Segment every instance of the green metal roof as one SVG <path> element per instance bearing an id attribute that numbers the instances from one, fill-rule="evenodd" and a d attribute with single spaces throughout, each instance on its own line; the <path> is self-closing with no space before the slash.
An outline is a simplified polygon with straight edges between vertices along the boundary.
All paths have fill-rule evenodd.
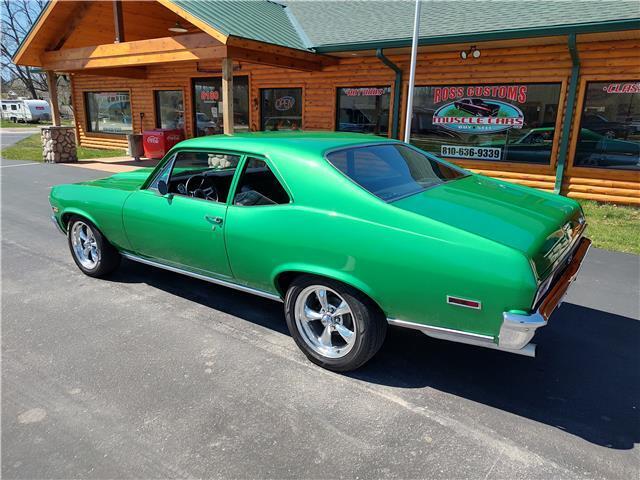
<path id="1" fill-rule="evenodd" d="M 225 34 L 298 49 L 305 49 L 303 38 L 290 19 L 283 5 L 272 1 L 264 0 L 219 0 L 213 1 L 173 0 L 173 3 L 211 26 L 217 30 Z"/>
<path id="2" fill-rule="evenodd" d="M 424 39 L 440 37 L 467 37 L 494 32 L 506 32 L 525 31 L 629 20 L 636 20 L 635 28 L 640 28 L 640 3 L 636 0 L 567 1 L 549 0 L 524 1 L 504 0 L 485 1 L 471 0 L 446 0 L 442 1 L 422 0 L 420 37 Z M 373 44 L 407 40 L 412 35 L 415 0 L 385 1 L 376 0 L 362 1 L 337 1 L 333 0 L 311 1 L 290 0 L 285 2 L 308 36 L 312 45 L 320 50 L 334 45 Z"/>
<path id="3" fill-rule="evenodd" d="M 175 3 L 223 33 L 299 49 L 311 48 L 320 52 L 409 45 L 412 31 L 415 0 L 251 0 L 215 1 L 174 0 Z M 422 44 L 444 43 L 563 34 L 571 32 L 582 33 L 640 28 L 640 3 L 636 0 L 576 0 L 572 1 L 544 0 L 517 1 L 513 0 L 422 0 L 420 37 Z"/>

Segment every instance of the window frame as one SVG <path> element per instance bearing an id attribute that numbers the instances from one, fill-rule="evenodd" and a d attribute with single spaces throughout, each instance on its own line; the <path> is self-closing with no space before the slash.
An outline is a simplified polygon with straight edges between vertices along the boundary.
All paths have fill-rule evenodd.
<path id="1" fill-rule="evenodd" d="M 206 135 L 198 136 L 197 115 L 198 112 L 196 106 L 197 105 L 195 92 L 196 84 L 199 81 L 205 80 L 218 79 L 222 82 L 222 75 L 212 75 L 208 76 L 204 76 L 192 77 L 190 82 L 191 110 L 191 123 L 193 138 L 205 136 Z M 247 97 L 248 105 L 247 118 L 249 131 L 251 131 L 251 79 L 249 74 L 243 74 L 241 75 L 233 75 L 234 79 L 241 77 L 245 77 L 247 80 Z M 236 124 L 232 121 L 234 128 Z M 218 134 L 222 135 L 223 133 Z M 221 92 L 222 94 L 222 87 Z"/>
<path id="2" fill-rule="evenodd" d="M 397 140 L 393 141 L 364 143 L 355 145 L 345 146 L 329 149 L 323 152 L 323 159 L 341 175 L 358 188 L 370 195 L 377 200 L 387 204 L 390 204 L 413 195 L 426 191 L 444 184 L 470 176 L 475 175 L 474 173 L 462 167 L 432 153 L 423 150 L 411 144 Z M 334 153 L 341 151 L 365 147 L 384 146 L 389 145 L 401 145 L 416 151 L 419 153 L 432 158 L 435 162 L 440 162 L 454 170 L 458 171 L 462 176 L 456 179 L 444 181 L 442 184 L 434 185 L 426 188 L 420 192 L 409 193 L 395 198 L 391 200 L 384 200 L 358 183 L 353 179 L 343 172 L 328 159 L 328 155 Z"/>
<path id="3" fill-rule="evenodd" d="M 132 100 L 132 94 L 131 89 L 118 89 L 116 90 L 84 90 L 81 92 L 84 105 L 84 109 L 85 120 L 84 124 L 86 133 L 92 136 L 125 137 L 130 134 L 133 134 L 134 130 L 134 124 L 133 122 L 134 116 Z M 89 105 L 88 98 L 89 94 L 98 94 L 111 93 L 109 92 L 120 93 L 127 93 L 129 97 L 129 101 L 131 117 L 131 132 L 120 133 L 99 131 L 93 131 L 91 125 Z"/>
<path id="4" fill-rule="evenodd" d="M 532 78 L 519 78 L 515 81 L 498 82 L 494 81 L 481 81 L 473 82 L 474 79 L 445 81 L 438 80 L 430 82 L 416 83 L 415 87 L 459 87 L 476 86 L 483 87 L 517 85 L 559 85 L 560 89 L 554 128 L 554 137 L 550 154 L 549 163 L 538 163 L 486 160 L 466 158 L 442 157 L 437 153 L 426 152 L 446 161 L 462 167 L 477 168 L 493 167 L 500 166 L 506 168 L 513 172 L 522 173 L 555 173 L 557 167 L 561 140 L 564 135 L 563 128 L 563 121 L 566 110 L 566 101 L 569 81 L 566 76 L 556 77 L 543 77 L 537 76 Z M 467 95 L 459 98 L 469 98 Z"/>
<path id="5" fill-rule="evenodd" d="M 389 88 L 389 100 L 387 133 L 383 135 L 372 133 L 371 134 L 384 138 L 391 138 L 392 131 L 393 115 L 394 90 L 392 84 L 386 85 L 371 85 L 371 83 L 365 84 L 336 85 L 335 94 L 334 131 L 339 132 L 346 132 L 339 129 L 340 119 L 340 90 L 344 89 L 381 88 Z"/>
<path id="6" fill-rule="evenodd" d="M 576 176 L 591 178 L 598 178 L 627 180 L 630 175 L 637 174 L 640 170 L 578 165 L 575 163 L 582 124 L 582 119 L 587 98 L 588 89 L 589 83 L 600 83 L 631 82 L 638 81 L 639 75 L 635 74 L 620 75 L 598 74 L 593 75 L 583 75 L 580 80 L 574 113 L 571 125 L 570 147 L 567 156 L 567 173 Z"/>
<path id="7" fill-rule="evenodd" d="M 284 90 L 299 89 L 301 93 L 300 97 L 301 99 L 301 105 L 300 126 L 298 130 L 304 130 L 305 120 L 305 86 L 302 84 L 295 84 L 284 86 L 280 85 L 270 86 L 268 85 L 260 86 L 257 99 L 258 101 L 259 131 L 264 131 L 263 110 L 263 92 L 266 90 Z"/>
<path id="8" fill-rule="evenodd" d="M 262 205 L 254 205 L 257 206 L 279 206 L 290 205 L 294 203 L 294 197 L 289 187 L 278 170 L 273 163 L 267 156 L 246 152 L 220 149 L 202 148 L 184 148 L 170 152 L 165 159 L 158 164 L 157 169 L 145 182 L 140 189 L 145 190 L 157 195 L 159 192 L 152 186 L 160 177 L 163 173 L 166 167 L 169 166 L 169 179 L 173 170 L 178 154 L 183 153 L 216 153 L 241 156 L 231 182 L 226 202 L 212 202 L 221 205 L 243 207 L 242 205 L 233 205 L 233 200 L 240 177 L 249 158 L 255 158 L 265 162 L 287 194 L 290 201 L 286 204 Z M 180 195 L 183 198 L 188 198 L 212 203 L 209 200 Z"/>
<path id="9" fill-rule="evenodd" d="M 229 203 L 228 206 L 245 208 L 285 206 L 294 204 L 294 200 L 290 190 L 277 170 L 266 156 L 246 153 L 243 157 L 239 165 L 241 168 L 237 169 L 240 173 L 234 180 L 230 188 L 230 194 L 233 190 L 233 195 L 230 195 L 228 199 Z M 234 203 L 236 192 L 241 178 L 250 159 L 255 159 L 264 162 L 267 166 L 287 195 L 290 201 L 286 203 L 279 203 L 260 205 L 238 205 Z"/>
<path id="10" fill-rule="evenodd" d="M 154 89 L 152 93 L 153 97 L 154 119 L 156 128 L 161 128 L 161 111 L 159 103 L 159 92 L 180 92 L 182 95 L 182 100 L 184 112 L 183 113 L 183 125 L 182 130 L 186 132 L 187 127 L 186 114 L 186 98 L 185 93 L 183 87 L 164 87 L 160 88 Z"/>

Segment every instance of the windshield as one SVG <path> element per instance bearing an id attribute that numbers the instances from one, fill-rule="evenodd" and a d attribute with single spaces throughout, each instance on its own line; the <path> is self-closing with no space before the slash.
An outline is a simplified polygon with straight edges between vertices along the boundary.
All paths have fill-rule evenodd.
<path id="1" fill-rule="evenodd" d="M 449 166 L 417 150 L 402 144 L 383 144 L 350 148 L 329 153 L 326 158 L 331 164 L 356 183 L 373 194 L 385 201 L 390 202 L 425 190 L 429 188 L 468 175 L 463 171 Z"/>

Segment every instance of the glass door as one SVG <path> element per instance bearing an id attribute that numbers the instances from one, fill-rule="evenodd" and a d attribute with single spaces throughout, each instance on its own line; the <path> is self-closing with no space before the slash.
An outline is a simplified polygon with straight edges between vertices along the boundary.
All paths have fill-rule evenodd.
<path id="1" fill-rule="evenodd" d="M 194 136 L 201 136 L 219 134 L 223 133 L 223 114 L 222 81 L 220 77 L 212 78 L 198 78 L 193 80 L 194 124 Z M 247 76 L 240 76 L 233 79 L 234 106 L 234 132 L 249 131 L 249 93 Z"/>

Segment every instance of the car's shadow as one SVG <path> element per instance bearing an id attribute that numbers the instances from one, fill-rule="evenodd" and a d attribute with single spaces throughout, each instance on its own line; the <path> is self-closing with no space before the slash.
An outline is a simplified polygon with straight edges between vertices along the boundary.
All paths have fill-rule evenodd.
<path id="1" fill-rule="evenodd" d="M 384 346 L 371 362 L 348 376 L 372 383 L 407 388 L 429 387 L 556 427 L 599 445 L 617 449 L 631 449 L 640 439 L 640 321 L 630 318 L 572 304 L 565 303 L 554 315 L 550 325 L 537 334 L 538 354 L 535 359 L 487 349 L 432 339 L 418 332 L 390 327 Z M 143 265 L 127 261 L 109 280 L 124 283 L 145 283 L 173 294 L 288 335 L 281 304 L 257 297 Z"/>

